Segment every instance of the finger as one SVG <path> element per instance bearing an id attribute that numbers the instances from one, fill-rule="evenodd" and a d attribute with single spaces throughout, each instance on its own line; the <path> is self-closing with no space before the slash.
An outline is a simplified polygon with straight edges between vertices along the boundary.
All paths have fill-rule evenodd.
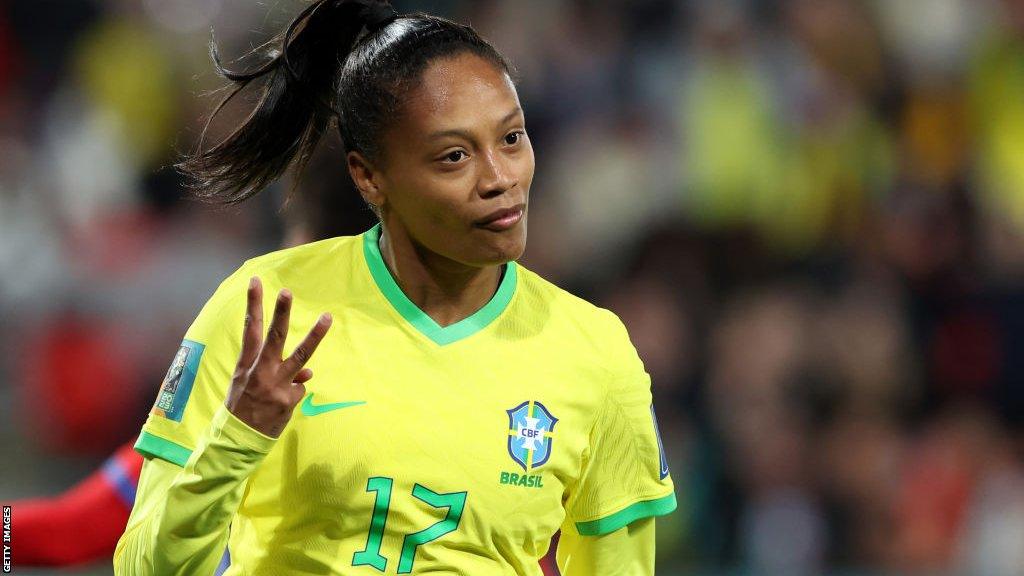
<path id="1" fill-rule="evenodd" d="M 302 368 L 296 375 L 293 380 L 293 384 L 303 384 L 313 378 L 313 371 L 308 368 Z"/>
<path id="2" fill-rule="evenodd" d="M 305 397 L 306 393 L 306 389 L 303 383 L 296 382 L 292 384 L 292 388 L 290 392 L 291 396 L 292 396 L 293 406 L 295 405 Z"/>
<path id="3" fill-rule="evenodd" d="M 268 357 L 280 361 L 285 340 L 287 335 L 292 297 L 291 292 L 287 289 L 282 289 L 278 295 L 273 316 L 271 322 L 263 348 L 265 358 Z"/>
<path id="4" fill-rule="evenodd" d="M 242 343 L 239 361 L 239 366 L 246 368 L 250 367 L 256 360 L 262 341 L 263 324 L 262 285 L 260 279 L 255 276 L 251 278 L 247 292 L 247 306 L 243 326 Z"/>
<path id="5" fill-rule="evenodd" d="M 324 313 L 318 319 L 310 331 L 289 357 L 285 361 L 282 367 L 286 374 L 297 374 L 303 367 L 310 358 L 326 334 L 332 323 L 332 316 L 328 313 Z"/>

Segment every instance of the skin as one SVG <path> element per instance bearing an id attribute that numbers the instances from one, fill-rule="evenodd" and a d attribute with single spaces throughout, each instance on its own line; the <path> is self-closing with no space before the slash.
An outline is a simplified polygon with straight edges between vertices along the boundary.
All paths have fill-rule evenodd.
<path id="1" fill-rule="evenodd" d="M 514 85 L 506 73 L 488 61 L 468 52 L 435 60 L 424 71 L 420 83 L 393 124 L 382 135 L 383 158 L 376 164 L 355 151 L 346 156 L 350 174 L 364 199 L 377 207 L 383 228 L 380 245 L 384 261 L 407 297 L 441 326 L 453 324 L 475 313 L 492 297 L 499 283 L 503 264 L 519 258 L 525 249 L 528 199 L 534 171 L 534 154 L 525 130 L 525 121 Z M 241 350 L 225 404 L 236 417 L 269 437 L 279 437 L 305 392 L 305 385 L 313 373 L 304 367 L 331 326 L 331 315 L 323 313 L 290 357 L 283 358 L 284 339 L 287 334 L 292 295 L 286 288 L 279 293 L 268 333 L 263 337 L 262 286 L 258 278 L 251 279 Z M 494 211 L 521 207 L 523 216 L 509 230 L 493 231 L 478 225 Z"/>
<path id="2" fill-rule="evenodd" d="M 504 71 L 476 55 L 465 53 L 434 61 L 424 71 L 419 88 L 413 92 L 398 121 L 382 136 L 384 158 L 376 165 L 355 151 L 347 155 L 350 172 L 364 199 L 378 207 L 383 227 L 381 250 L 385 262 L 406 295 L 441 326 L 452 324 L 480 309 L 495 293 L 503 264 L 521 257 L 526 245 L 529 188 L 534 174 L 534 154 L 525 130 L 525 121 L 514 85 Z M 508 231 L 496 232 L 474 225 L 493 211 L 521 205 L 524 217 Z"/>
<path id="3" fill-rule="evenodd" d="M 242 348 L 229 387 L 225 404 L 236 417 L 254 429 L 270 437 L 278 438 L 289 420 L 294 408 L 305 395 L 305 383 L 313 377 L 312 371 L 304 367 L 331 326 L 332 318 L 327 312 L 322 315 L 289 357 L 283 358 L 283 348 L 288 329 L 292 296 L 289 290 L 284 289 L 279 292 L 270 326 L 265 339 L 263 333 L 262 285 L 258 277 L 252 277 L 247 293 L 247 310 L 243 327 Z"/>

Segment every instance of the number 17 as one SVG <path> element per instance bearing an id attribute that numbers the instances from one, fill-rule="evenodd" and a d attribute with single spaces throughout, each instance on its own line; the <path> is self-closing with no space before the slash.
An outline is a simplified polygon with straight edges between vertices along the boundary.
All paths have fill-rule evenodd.
<path id="1" fill-rule="evenodd" d="M 457 529 L 464 509 L 467 492 L 462 492 L 439 494 L 417 483 L 412 490 L 413 497 L 435 508 L 447 508 L 445 517 L 438 522 L 420 531 L 405 535 L 401 551 L 398 568 L 398 574 L 411 573 L 417 548 Z M 352 562 L 352 566 L 370 565 L 383 573 L 387 564 L 387 559 L 380 553 L 390 502 L 393 479 L 385 477 L 371 477 L 367 483 L 367 492 L 376 492 L 375 502 L 365 548 L 355 553 Z"/>

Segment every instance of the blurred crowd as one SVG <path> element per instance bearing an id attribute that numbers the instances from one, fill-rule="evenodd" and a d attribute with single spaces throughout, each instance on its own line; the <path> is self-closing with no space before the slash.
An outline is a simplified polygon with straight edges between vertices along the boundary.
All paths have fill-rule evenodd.
<path id="1" fill-rule="evenodd" d="M 400 11 L 424 10 L 473 24 L 518 67 L 518 85 L 537 159 L 525 264 L 556 283 L 621 315 L 652 377 L 659 418 L 681 505 L 677 514 L 659 520 L 659 574 L 954 574 L 996 576 L 1024 573 L 1024 0 L 412 0 L 394 2 Z M 224 58 L 233 61 L 279 32 L 303 3 L 293 0 L 17 0 L 0 4 L 0 419 L 5 465 L 0 494 L 13 497 L 59 490 L 137 431 L 184 330 L 218 282 L 246 258 L 283 244 L 283 219 L 297 216 L 288 194 L 338 195 L 338 207 L 306 225 L 340 234 L 362 232 L 370 215 L 353 195 L 337 144 L 327 145 L 302 182 L 283 182 L 244 207 L 219 210 L 187 200 L 172 165 L 178 153 L 192 148 L 222 87 L 207 56 L 212 27 Z M 245 111 L 242 107 L 211 126 L 214 139 Z"/>

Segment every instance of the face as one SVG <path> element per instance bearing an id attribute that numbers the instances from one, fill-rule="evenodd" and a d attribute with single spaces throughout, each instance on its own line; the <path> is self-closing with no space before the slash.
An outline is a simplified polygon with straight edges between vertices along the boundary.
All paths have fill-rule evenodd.
<path id="1" fill-rule="evenodd" d="M 466 53 L 434 61 L 425 69 L 421 83 L 396 121 L 383 137 L 384 162 L 373 174 L 385 227 L 395 235 L 402 232 L 418 247 L 453 261 L 472 266 L 489 266 L 520 258 L 525 248 L 529 189 L 534 175 L 534 157 L 516 90 L 505 72 L 476 55 Z"/>

